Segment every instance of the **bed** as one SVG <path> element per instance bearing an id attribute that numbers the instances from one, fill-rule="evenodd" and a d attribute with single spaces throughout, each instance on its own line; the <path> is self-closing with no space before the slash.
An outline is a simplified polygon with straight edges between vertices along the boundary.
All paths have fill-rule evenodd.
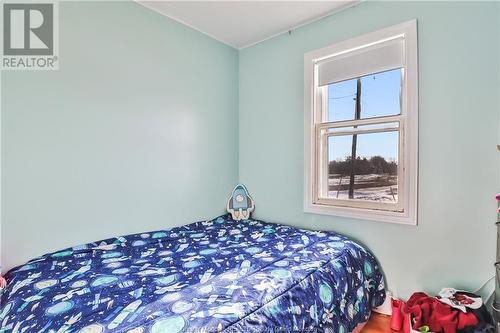
<path id="1" fill-rule="evenodd" d="M 330 232 L 310 231 L 256 220 L 234 221 L 229 214 L 213 219 L 171 229 L 113 238 L 83 245 L 44 255 L 9 271 L 6 276 L 8 284 L 1 297 L 0 318 L 0 332 L 77 332 L 86 333 L 115 332 L 139 333 L 222 332 L 352 332 L 368 319 L 372 308 L 383 303 L 385 296 L 383 277 L 378 263 L 370 252 L 349 238 Z"/>

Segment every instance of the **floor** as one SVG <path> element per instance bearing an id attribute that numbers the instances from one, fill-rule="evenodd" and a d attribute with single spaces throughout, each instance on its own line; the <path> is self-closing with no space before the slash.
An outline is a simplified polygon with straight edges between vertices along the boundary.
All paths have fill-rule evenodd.
<path id="1" fill-rule="evenodd" d="M 390 317 L 385 315 L 374 313 L 371 317 L 369 321 L 361 332 L 362 333 L 396 333 L 390 329 Z"/>

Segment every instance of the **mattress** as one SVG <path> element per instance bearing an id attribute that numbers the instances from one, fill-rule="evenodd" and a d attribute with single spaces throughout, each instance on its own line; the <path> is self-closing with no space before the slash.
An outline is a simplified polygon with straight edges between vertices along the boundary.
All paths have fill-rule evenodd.
<path id="1" fill-rule="evenodd" d="M 212 220 L 198 222 L 176 228 L 112 238 L 75 247 L 44 255 L 6 273 L 8 284 L 1 297 L 0 320 L 0 332 L 126 332 L 130 333 L 231 332 L 351 332 L 361 323 L 366 322 L 372 308 L 381 304 L 385 297 L 384 282 L 381 270 L 374 256 L 364 247 L 347 237 L 331 232 L 311 231 L 256 220 L 234 221 L 228 214 Z"/>

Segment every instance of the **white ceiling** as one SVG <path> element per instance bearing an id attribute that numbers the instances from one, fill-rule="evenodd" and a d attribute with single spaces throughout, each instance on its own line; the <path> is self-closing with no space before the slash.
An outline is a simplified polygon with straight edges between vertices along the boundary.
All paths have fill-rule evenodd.
<path id="1" fill-rule="evenodd" d="M 328 15 L 356 4 L 360 0 L 308 1 L 150 1 L 136 0 L 142 5 L 204 33 L 222 42 L 238 49 L 247 47 Z"/>

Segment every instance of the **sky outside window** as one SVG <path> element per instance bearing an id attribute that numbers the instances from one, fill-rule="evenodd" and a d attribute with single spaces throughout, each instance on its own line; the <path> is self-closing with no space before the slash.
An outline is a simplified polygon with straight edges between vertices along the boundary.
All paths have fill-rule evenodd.
<path id="1" fill-rule="evenodd" d="M 400 114 L 401 69 L 393 70 L 376 74 L 365 76 L 361 78 L 361 119 L 377 117 L 396 115 Z M 328 121 L 337 121 L 354 120 L 355 114 L 357 78 L 328 85 Z M 362 136 L 357 137 L 362 140 L 362 145 L 358 145 L 357 156 L 363 158 L 369 158 L 376 155 L 384 157 L 388 161 L 397 161 L 398 153 L 398 136 L 397 132 L 387 132 L 376 135 Z M 338 137 L 338 144 L 329 145 L 329 160 L 342 160 L 351 155 L 351 148 L 352 136 Z"/>

